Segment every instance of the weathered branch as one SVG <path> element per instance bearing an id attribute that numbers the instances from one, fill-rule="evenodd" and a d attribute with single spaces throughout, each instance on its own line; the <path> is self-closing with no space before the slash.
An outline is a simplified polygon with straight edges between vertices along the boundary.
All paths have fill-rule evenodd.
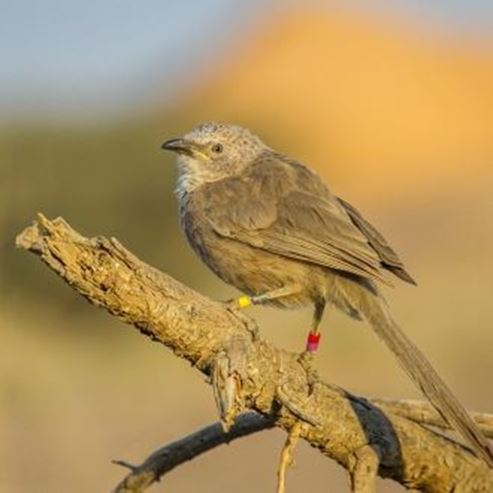
<path id="1" fill-rule="evenodd" d="M 186 462 L 211 449 L 239 438 L 270 428 L 274 426 L 273 420 L 253 412 L 249 412 L 238 416 L 234 424 L 228 432 L 224 431 L 220 423 L 217 423 L 202 429 L 186 437 L 161 448 L 153 453 L 141 464 L 137 466 L 133 466 L 123 461 L 114 461 L 115 463 L 131 469 L 130 473 L 123 479 L 115 489 L 115 493 L 141 493 L 153 483 L 159 481 L 162 476 L 177 466 Z"/>
<path id="2" fill-rule="evenodd" d="M 378 399 L 371 399 L 372 402 L 384 410 L 388 410 L 394 413 L 407 418 L 418 423 L 428 425 L 447 430 L 452 429 L 443 419 L 435 409 L 428 402 L 416 400 L 393 400 L 376 398 Z M 493 415 L 484 413 L 471 412 L 470 415 L 478 425 L 486 437 L 493 438 Z"/>
<path id="3" fill-rule="evenodd" d="M 352 488 L 354 493 L 375 493 L 376 489 L 376 479 L 380 462 L 380 458 L 379 449 L 370 445 L 366 445 L 355 453 L 355 463 L 351 472 Z"/>
<path id="4" fill-rule="evenodd" d="M 278 469 L 278 474 L 277 493 L 286 493 L 286 479 L 285 479 L 287 470 L 293 463 L 294 459 L 293 457 L 295 448 L 300 436 L 302 424 L 300 420 L 299 422 L 295 423 L 293 427 L 289 432 L 285 443 L 281 452 L 280 461 Z"/>
<path id="5" fill-rule="evenodd" d="M 113 461 L 116 463 L 132 470 L 117 487 L 114 493 L 141 493 L 153 483 L 159 481 L 162 476 L 176 467 L 211 449 L 238 438 L 267 429 L 272 428 L 274 424 L 273 420 L 256 413 L 248 412 L 237 417 L 235 423 L 229 432 L 225 432 L 222 425 L 218 423 L 211 425 L 170 444 L 164 446 L 152 453 L 138 466 L 132 465 L 125 461 Z M 444 429 L 450 428 L 439 416 L 432 406 L 424 401 L 412 400 L 400 400 L 372 399 L 372 403 L 422 424 L 431 425 Z M 356 459 L 353 470 L 351 471 L 353 490 L 360 493 L 365 492 L 365 487 L 370 493 L 375 486 L 375 477 L 378 471 L 379 456 L 377 450 L 368 446 L 355 453 Z M 493 416 L 488 414 L 470 413 L 488 437 L 491 430 Z"/>
<path id="6" fill-rule="evenodd" d="M 295 425 L 299 426 L 300 437 L 350 471 L 357 469 L 358 463 L 377 470 L 380 476 L 392 478 L 407 487 L 429 492 L 463 491 L 478 492 L 492 491 L 493 473 L 486 465 L 463 446 L 413 421 L 351 394 L 335 386 L 320 382 L 311 389 L 305 369 L 299 364 L 297 355 L 279 349 L 257 336 L 254 323 L 222 304 L 206 298 L 139 260 L 114 239 L 82 237 L 61 219 L 50 221 L 40 215 L 38 220 L 18 236 L 17 245 L 36 254 L 53 270 L 88 300 L 137 328 L 144 334 L 165 345 L 179 356 L 188 360 L 204 373 L 212 377 L 223 420 L 227 424 L 232 423 L 239 412 L 249 409 L 270 417 L 275 425 L 289 432 Z M 378 452 L 378 464 L 368 455 L 362 462 L 361 451 L 369 448 Z"/>

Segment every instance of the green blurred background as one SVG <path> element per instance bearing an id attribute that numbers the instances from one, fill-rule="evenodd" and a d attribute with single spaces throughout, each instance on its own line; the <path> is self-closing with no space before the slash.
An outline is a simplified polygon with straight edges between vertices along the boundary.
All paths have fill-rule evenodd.
<path id="1" fill-rule="evenodd" d="M 14 249 L 14 237 L 40 211 L 51 217 L 62 216 L 84 235 L 113 235 L 144 260 L 214 298 L 231 298 L 233 289 L 221 283 L 193 256 L 179 231 L 173 187 L 176 174 L 172 157 L 159 151 L 162 140 L 179 135 L 204 119 L 228 121 L 250 126 L 272 146 L 312 165 L 325 177 L 333 190 L 363 210 L 399 251 L 420 287 L 401 286 L 387 293 L 398 319 L 470 410 L 493 411 L 492 306 L 493 282 L 493 8 L 485 2 L 375 2 L 370 6 L 361 2 L 291 3 L 208 0 L 203 2 L 153 1 L 138 3 L 128 1 L 74 2 L 23 0 L 2 5 L 0 32 L 0 290 L 0 492 L 108 491 L 126 472 L 109 462 L 116 457 L 139 463 L 152 449 L 217 419 L 211 393 L 201 376 L 161 347 L 82 300 L 32 256 Z M 324 378 L 365 396 L 418 397 L 389 354 L 366 327 L 331 311 L 324 320 L 325 334 L 317 365 Z M 273 430 L 214 451 L 174 471 L 151 491 L 272 492 L 283 434 Z M 289 472 L 288 491 L 348 491 L 346 473 L 303 444 L 297 451 L 297 466 Z M 252 309 L 266 337 L 289 350 L 302 348 L 310 313 Z M 402 491 L 393 482 L 381 481 L 379 491 Z"/>

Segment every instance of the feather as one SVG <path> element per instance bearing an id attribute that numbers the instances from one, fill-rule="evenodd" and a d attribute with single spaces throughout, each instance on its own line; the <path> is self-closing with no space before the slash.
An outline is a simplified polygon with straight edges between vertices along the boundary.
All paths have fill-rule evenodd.
<path id="1" fill-rule="evenodd" d="M 388 273 L 392 272 L 399 277 L 405 278 L 403 266 L 395 253 L 376 230 L 358 214 L 359 223 L 352 218 L 358 212 L 345 202 L 332 195 L 317 175 L 301 164 L 271 151 L 265 151 L 240 174 L 202 185 L 192 193 L 212 229 L 219 235 L 289 258 L 303 261 L 390 284 Z"/>

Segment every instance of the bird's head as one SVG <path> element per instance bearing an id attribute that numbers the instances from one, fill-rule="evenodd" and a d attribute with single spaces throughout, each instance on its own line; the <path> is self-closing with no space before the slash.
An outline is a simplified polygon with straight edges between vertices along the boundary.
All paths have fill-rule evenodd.
<path id="1" fill-rule="evenodd" d="M 181 174 L 190 186 L 198 186 L 204 183 L 215 181 L 238 174 L 260 154 L 267 147 L 259 138 L 246 129 L 236 125 L 209 122 L 200 125 L 182 137 L 168 140 L 162 145 L 163 149 L 172 151 L 178 154 L 177 161 Z"/>

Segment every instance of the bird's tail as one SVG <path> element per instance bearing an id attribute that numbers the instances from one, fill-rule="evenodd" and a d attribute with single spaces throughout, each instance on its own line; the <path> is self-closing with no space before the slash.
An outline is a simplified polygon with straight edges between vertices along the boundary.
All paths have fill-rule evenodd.
<path id="1" fill-rule="evenodd" d="M 447 423 L 461 435 L 469 447 L 493 469 L 493 452 L 487 440 L 476 424 L 437 373 L 423 354 L 405 334 L 393 319 L 387 307 L 385 300 L 372 287 L 355 287 L 346 285 L 348 292 L 344 293 L 361 314 L 371 325 L 373 329 L 394 354 L 399 363 L 414 382 Z"/>

